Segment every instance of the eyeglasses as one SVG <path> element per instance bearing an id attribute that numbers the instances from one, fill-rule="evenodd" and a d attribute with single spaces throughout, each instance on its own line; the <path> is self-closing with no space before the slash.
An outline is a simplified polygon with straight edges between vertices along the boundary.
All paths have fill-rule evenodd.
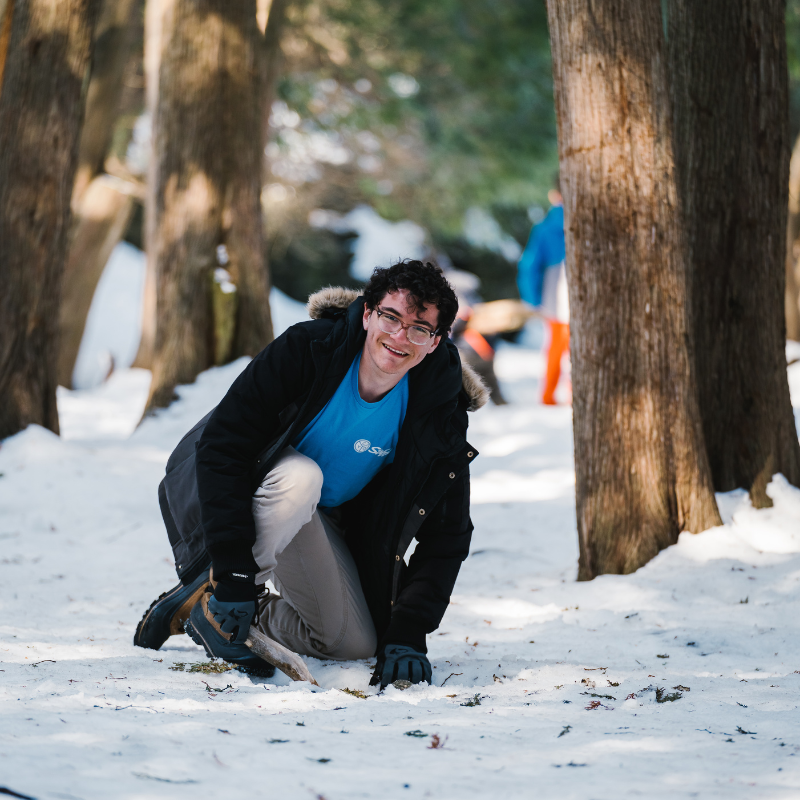
<path id="1" fill-rule="evenodd" d="M 408 339 L 413 345 L 422 346 L 428 344 L 431 338 L 435 336 L 436 332 L 422 326 L 406 324 L 393 315 L 379 309 L 375 309 L 378 320 L 377 325 L 383 332 L 391 334 L 397 333 L 402 329 L 406 329 Z"/>

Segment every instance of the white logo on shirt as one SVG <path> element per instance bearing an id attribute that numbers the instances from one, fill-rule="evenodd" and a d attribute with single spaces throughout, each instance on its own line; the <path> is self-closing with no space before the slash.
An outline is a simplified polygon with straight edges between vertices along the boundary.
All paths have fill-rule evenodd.
<path id="1" fill-rule="evenodd" d="M 367 452 L 367 451 L 379 457 L 386 457 L 391 451 L 391 449 L 383 449 L 378 446 L 371 446 L 370 440 L 363 439 L 355 441 L 354 450 L 359 453 Z"/>

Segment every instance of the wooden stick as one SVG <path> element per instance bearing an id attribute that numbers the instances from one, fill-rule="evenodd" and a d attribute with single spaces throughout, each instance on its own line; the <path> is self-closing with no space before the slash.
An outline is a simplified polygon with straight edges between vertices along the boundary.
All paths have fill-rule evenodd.
<path id="1" fill-rule="evenodd" d="M 306 681 L 314 685 L 319 686 L 303 661 L 298 655 L 251 627 L 245 644 L 257 655 L 280 670 L 295 681 Z"/>

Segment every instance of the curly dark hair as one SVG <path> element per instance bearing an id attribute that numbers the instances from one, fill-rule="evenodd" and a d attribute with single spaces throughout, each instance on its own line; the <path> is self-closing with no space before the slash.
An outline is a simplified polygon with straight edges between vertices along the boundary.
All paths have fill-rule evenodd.
<path id="1" fill-rule="evenodd" d="M 427 304 L 435 305 L 438 311 L 438 325 L 435 332 L 440 335 L 446 334 L 452 325 L 458 310 L 458 302 L 455 292 L 445 278 L 441 268 L 430 262 L 407 259 L 386 268 L 376 268 L 366 285 L 363 294 L 368 308 L 373 309 L 381 302 L 387 293 L 406 289 L 413 307 L 424 312 Z"/>

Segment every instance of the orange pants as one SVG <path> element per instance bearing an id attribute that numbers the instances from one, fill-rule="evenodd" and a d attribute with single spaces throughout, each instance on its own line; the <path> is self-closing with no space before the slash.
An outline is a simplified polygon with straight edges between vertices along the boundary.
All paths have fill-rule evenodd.
<path id="1" fill-rule="evenodd" d="M 554 394 L 560 377 L 562 357 L 569 347 L 569 324 L 558 322 L 554 320 L 547 320 L 550 330 L 550 342 L 547 361 L 547 365 L 542 397 L 542 404 L 556 405 Z"/>

